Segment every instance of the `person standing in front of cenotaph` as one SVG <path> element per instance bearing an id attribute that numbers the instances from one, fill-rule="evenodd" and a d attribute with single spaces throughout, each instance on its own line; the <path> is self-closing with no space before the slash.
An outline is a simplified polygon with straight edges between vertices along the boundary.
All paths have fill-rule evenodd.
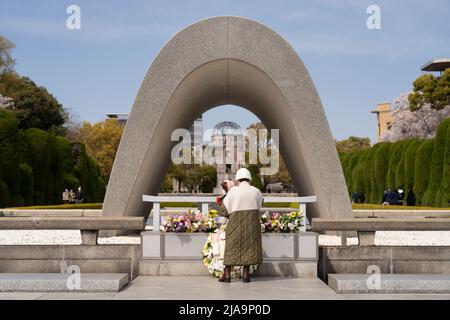
<path id="1" fill-rule="evenodd" d="M 225 233 L 226 240 L 225 244 L 224 261 L 225 268 L 223 277 L 218 280 L 221 282 L 231 282 L 231 270 L 232 266 L 243 266 L 242 282 L 250 282 L 250 265 L 259 265 L 262 261 L 262 242 L 260 218 L 260 210 L 263 202 L 263 198 L 260 190 L 250 185 L 251 175 L 249 171 L 245 168 L 240 168 L 235 175 L 239 185 L 230 189 L 224 199 L 219 211 L 220 215 L 228 217 Z"/>

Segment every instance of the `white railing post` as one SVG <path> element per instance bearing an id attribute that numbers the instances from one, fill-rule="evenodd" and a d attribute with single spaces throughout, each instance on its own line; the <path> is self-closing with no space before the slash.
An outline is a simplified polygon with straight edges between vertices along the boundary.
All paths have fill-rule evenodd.
<path id="1" fill-rule="evenodd" d="M 154 202 L 153 207 L 153 231 L 160 231 L 160 202 Z"/>
<path id="2" fill-rule="evenodd" d="M 209 208 L 209 204 L 206 202 L 202 202 L 201 205 L 201 211 L 204 216 L 206 216 L 208 214 Z"/>
<path id="3" fill-rule="evenodd" d="M 300 203 L 299 205 L 299 209 L 301 213 L 302 211 L 302 218 L 303 216 L 302 223 L 300 229 L 301 232 L 306 232 L 306 222 L 307 224 L 306 215 L 306 204 L 304 203 Z"/>

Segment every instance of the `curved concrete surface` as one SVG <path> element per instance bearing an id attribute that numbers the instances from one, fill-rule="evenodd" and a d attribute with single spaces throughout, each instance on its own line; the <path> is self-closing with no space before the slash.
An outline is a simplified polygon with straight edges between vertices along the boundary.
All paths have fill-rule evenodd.
<path id="1" fill-rule="evenodd" d="M 211 18 L 192 24 L 175 35 L 162 49 L 156 57 L 145 76 L 136 98 L 117 153 L 103 206 L 103 215 L 148 215 L 152 206 L 142 201 L 142 194 L 157 194 L 170 163 L 170 153 L 174 143 L 170 142 L 171 132 L 177 128 L 188 128 L 199 115 L 214 107 L 226 104 L 238 105 L 249 110 L 259 117 L 268 128 L 280 129 L 280 149 L 300 196 L 317 195 L 317 203 L 308 207 L 308 217 L 352 217 L 351 208 L 342 171 L 330 129 L 318 95 L 306 68 L 296 53 L 282 37 L 266 26 L 249 19 L 225 16 Z"/>

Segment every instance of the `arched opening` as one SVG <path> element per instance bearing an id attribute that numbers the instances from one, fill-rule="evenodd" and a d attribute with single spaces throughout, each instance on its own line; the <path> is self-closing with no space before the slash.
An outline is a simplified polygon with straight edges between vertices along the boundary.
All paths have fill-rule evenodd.
<path id="1" fill-rule="evenodd" d="M 172 162 L 159 191 L 164 194 L 170 195 L 174 193 L 206 193 L 221 194 L 222 190 L 221 183 L 227 179 L 233 180 L 238 169 L 242 167 L 250 168 L 254 176 L 252 184 L 263 192 L 290 193 L 296 192 L 282 157 L 279 152 L 278 133 L 265 129 L 265 124 L 253 113 L 241 107 L 233 105 L 225 105 L 210 109 L 200 116 L 191 124 L 190 128 L 176 133 L 173 138 L 180 140 L 176 149 L 172 150 L 171 158 Z"/>

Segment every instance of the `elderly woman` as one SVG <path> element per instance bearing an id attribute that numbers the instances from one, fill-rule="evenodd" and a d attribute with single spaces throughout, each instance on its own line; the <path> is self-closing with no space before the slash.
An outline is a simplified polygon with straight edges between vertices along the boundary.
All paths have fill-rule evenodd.
<path id="1" fill-rule="evenodd" d="M 243 266 L 242 282 L 250 282 L 250 266 L 262 263 L 262 248 L 261 229 L 259 213 L 263 200 L 261 192 L 256 188 L 250 185 L 251 175 L 247 169 L 241 167 L 236 174 L 236 179 L 239 185 L 231 188 L 223 199 L 223 203 L 220 208 L 219 214 L 228 217 L 226 229 L 226 236 L 224 259 L 224 275 L 218 280 L 221 282 L 231 282 L 231 266 Z"/>

